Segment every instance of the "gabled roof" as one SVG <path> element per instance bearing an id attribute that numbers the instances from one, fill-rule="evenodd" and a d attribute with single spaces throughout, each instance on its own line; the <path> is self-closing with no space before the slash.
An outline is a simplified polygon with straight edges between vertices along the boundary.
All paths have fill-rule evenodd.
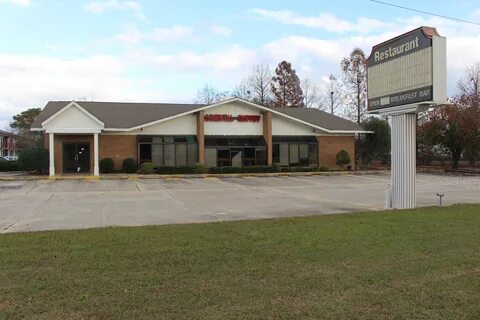
<path id="1" fill-rule="evenodd" d="M 112 130 L 116 129 L 124 131 L 137 129 L 155 123 L 164 121 L 184 115 L 211 108 L 220 105 L 232 102 L 239 102 L 264 110 L 272 111 L 276 115 L 283 116 L 290 119 L 330 133 L 348 133 L 365 132 L 359 125 L 343 118 L 329 114 L 320 110 L 311 108 L 272 108 L 261 106 L 245 100 L 234 98 L 210 105 L 196 104 L 149 103 L 102 102 L 85 102 L 81 101 L 77 103 L 93 116 L 103 122 L 105 130 Z M 67 105 L 71 103 L 70 101 L 50 101 L 45 107 L 32 124 L 31 128 L 34 130 L 41 130 L 43 122 L 51 117 Z"/>
<path id="2" fill-rule="evenodd" d="M 110 128 L 127 129 L 145 124 L 153 121 L 162 119 L 176 115 L 184 112 L 191 111 L 203 106 L 202 104 L 182 104 L 160 103 L 136 103 L 114 102 L 93 102 L 77 101 L 78 104 L 95 117 L 104 123 L 105 128 Z M 72 101 L 50 101 L 36 118 L 31 127 L 33 129 L 42 129 L 41 123 L 48 119 Z"/>

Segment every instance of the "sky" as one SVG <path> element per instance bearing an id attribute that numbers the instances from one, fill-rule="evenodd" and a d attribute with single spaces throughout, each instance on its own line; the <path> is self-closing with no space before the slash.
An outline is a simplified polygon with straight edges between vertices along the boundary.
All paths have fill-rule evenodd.
<path id="1" fill-rule="evenodd" d="M 0 129 L 6 129 L 12 116 L 30 107 L 44 107 L 49 100 L 139 101 L 146 102 L 192 102 L 199 88 L 206 84 L 221 90 L 230 90 L 250 73 L 253 65 L 261 63 L 270 65 L 272 69 L 282 60 L 290 61 L 301 79 L 308 79 L 323 86 L 331 73 L 341 79 L 340 62 L 355 47 L 360 47 L 369 55 L 372 46 L 397 35 L 423 25 L 436 27 L 440 34 L 447 37 L 447 49 L 448 95 L 456 94 L 456 84 L 467 68 L 480 61 L 480 26 L 431 16 L 388 6 L 365 0 L 230 1 L 96 0 L 77 1 L 29 0 L 0 0 Z M 480 0 L 384 0 L 390 3 L 480 23 Z"/>

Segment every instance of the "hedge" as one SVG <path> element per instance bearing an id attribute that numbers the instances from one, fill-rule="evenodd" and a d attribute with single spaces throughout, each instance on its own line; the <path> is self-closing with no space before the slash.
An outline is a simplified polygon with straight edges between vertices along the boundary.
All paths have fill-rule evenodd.
<path id="1" fill-rule="evenodd" d="M 336 158 L 336 164 L 339 165 L 346 165 L 350 163 L 351 161 L 350 155 L 349 155 L 347 151 L 342 149 L 342 150 L 337 153 Z"/>
<path id="2" fill-rule="evenodd" d="M 173 167 L 169 166 L 156 166 L 151 162 L 144 162 L 136 172 L 140 174 L 152 174 L 154 173 L 166 175 L 179 174 L 200 174 L 204 173 L 215 174 L 224 174 L 247 173 L 264 173 L 287 172 L 315 172 L 328 171 L 328 167 L 323 165 L 319 167 L 281 167 L 277 165 L 269 166 L 260 166 L 238 167 L 217 167 L 205 168 L 201 165 Z"/>
<path id="3" fill-rule="evenodd" d="M 141 164 L 139 170 L 138 168 L 137 173 L 142 174 L 151 174 L 155 173 L 155 167 L 154 163 L 150 162 L 145 162 Z"/>
<path id="4" fill-rule="evenodd" d="M 114 172 L 114 162 L 112 158 L 103 158 L 99 163 L 99 168 L 101 173 L 110 173 Z"/>
<path id="5" fill-rule="evenodd" d="M 19 171 L 20 169 L 19 165 L 17 161 L 1 161 L 0 164 L 0 172 L 15 171 Z"/>
<path id="6" fill-rule="evenodd" d="M 46 172 L 48 168 L 49 164 L 49 153 L 47 149 L 43 148 L 30 148 L 21 150 L 19 154 L 18 161 L 19 168 L 23 170 L 28 171 Z"/>
<path id="7" fill-rule="evenodd" d="M 134 173 L 136 172 L 138 168 L 136 160 L 132 158 L 127 158 L 123 160 L 122 165 L 122 171 L 126 173 Z"/>

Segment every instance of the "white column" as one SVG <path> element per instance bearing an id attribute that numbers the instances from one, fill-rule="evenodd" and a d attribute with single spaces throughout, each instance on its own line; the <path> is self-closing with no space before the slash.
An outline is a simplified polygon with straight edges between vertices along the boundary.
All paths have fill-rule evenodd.
<path id="1" fill-rule="evenodd" d="M 55 172 L 54 155 L 54 135 L 53 133 L 49 133 L 49 176 L 51 177 L 55 176 Z"/>
<path id="2" fill-rule="evenodd" d="M 99 159 L 98 142 L 98 133 L 94 133 L 94 176 L 99 176 Z"/>
<path id="3" fill-rule="evenodd" d="M 392 115 L 391 154 L 391 201 L 393 209 L 403 209 L 414 208 L 416 205 L 415 191 L 416 171 L 416 125 L 417 113 L 404 113 L 406 114 Z"/>

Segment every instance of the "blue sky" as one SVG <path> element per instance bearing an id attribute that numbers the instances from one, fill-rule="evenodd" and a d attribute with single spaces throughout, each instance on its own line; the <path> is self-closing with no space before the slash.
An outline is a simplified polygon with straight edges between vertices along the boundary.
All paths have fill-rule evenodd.
<path id="1" fill-rule="evenodd" d="M 197 89 L 207 83 L 221 90 L 230 90 L 248 74 L 255 63 L 267 63 L 273 68 L 282 58 L 291 61 L 301 79 L 309 78 L 321 88 L 330 73 L 340 76 L 339 61 L 357 45 L 369 53 L 371 46 L 399 33 L 424 25 L 435 26 L 448 40 L 449 95 L 455 93 L 455 85 L 465 68 L 480 61 L 480 26 L 465 24 L 386 6 L 366 0 L 308 1 L 187 1 L 97 0 L 75 1 L 21 0 L 0 0 L 0 128 L 6 127 L 11 116 L 28 107 L 43 107 L 48 100 L 58 100 L 165 101 L 189 102 L 194 99 Z M 386 0 L 387 2 L 473 21 L 480 21 L 480 1 L 470 0 Z"/>

